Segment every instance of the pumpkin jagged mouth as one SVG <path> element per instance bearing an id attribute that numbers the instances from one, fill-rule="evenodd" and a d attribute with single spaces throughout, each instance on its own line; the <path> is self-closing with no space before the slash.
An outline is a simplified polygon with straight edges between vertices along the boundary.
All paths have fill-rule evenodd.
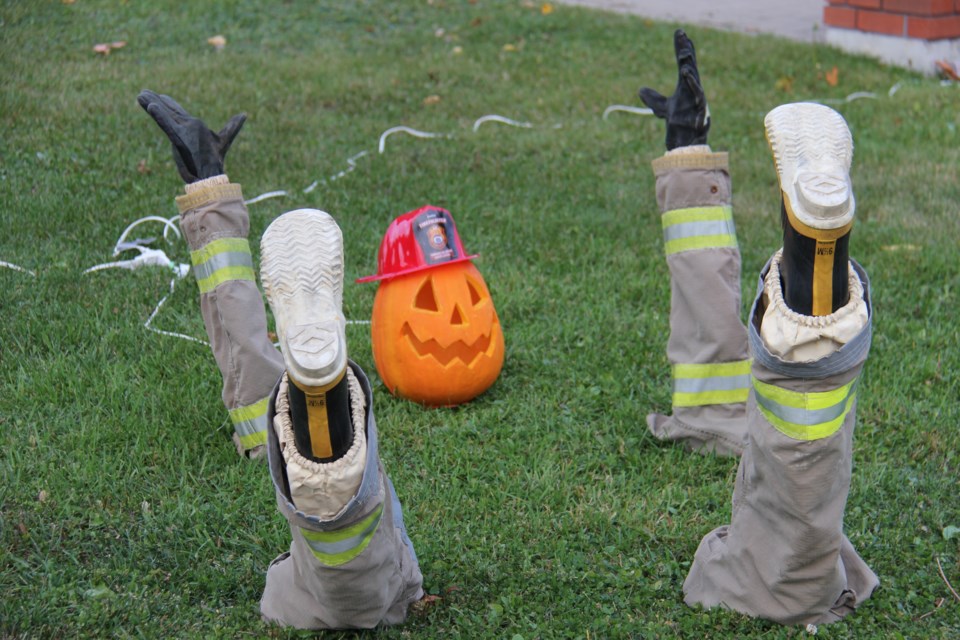
<path id="1" fill-rule="evenodd" d="M 477 358 L 489 349 L 491 341 L 491 334 L 481 335 L 471 346 L 459 340 L 448 347 L 442 347 L 437 340 L 432 338 L 422 342 L 414 333 L 408 322 L 404 322 L 401 332 L 402 336 L 408 338 L 415 353 L 420 356 L 431 356 L 445 367 L 455 359 L 459 359 L 463 364 L 469 367 Z"/>

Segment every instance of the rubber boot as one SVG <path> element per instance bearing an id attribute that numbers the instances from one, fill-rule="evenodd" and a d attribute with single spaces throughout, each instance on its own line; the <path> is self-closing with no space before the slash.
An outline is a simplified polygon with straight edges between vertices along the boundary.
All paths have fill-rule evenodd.
<path id="1" fill-rule="evenodd" d="M 827 316 L 848 303 L 849 241 L 855 210 L 855 202 L 849 175 L 853 146 L 851 134 L 842 116 L 828 107 L 812 103 L 797 103 L 779 106 L 765 117 L 766 136 L 774 156 L 782 194 L 782 218 L 784 247 L 779 269 L 785 302 L 790 309 L 805 316 Z"/>
<path id="2" fill-rule="evenodd" d="M 288 397 L 296 447 L 302 456 L 314 462 L 331 462 L 340 459 L 350 448 L 353 442 L 350 397 L 346 378 L 347 354 L 342 308 L 343 266 L 342 234 L 335 221 L 325 212 L 305 209 L 290 212 L 274 220 L 261 239 L 262 255 L 261 279 L 276 320 L 277 332 L 289 380 Z"/>

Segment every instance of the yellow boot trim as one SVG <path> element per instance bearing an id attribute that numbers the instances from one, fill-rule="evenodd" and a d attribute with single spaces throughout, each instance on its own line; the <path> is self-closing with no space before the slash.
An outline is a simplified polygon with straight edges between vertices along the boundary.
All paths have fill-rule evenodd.
<path id="1" fill-rule="evenodd" d="M 317 458 L 329 458 L 333 456 L 333 451 L 330 436 L 329 419 L 327 409 L 326 396 L 327 392 L 334 388 L 344 377 L 346 369 L 331 382 L 326 385 L 316 387 L 299 384 L 295 379 L 289 377 L 290 382 L 306 395 L 308 424 L 310 436 L 312 455 Z"/>

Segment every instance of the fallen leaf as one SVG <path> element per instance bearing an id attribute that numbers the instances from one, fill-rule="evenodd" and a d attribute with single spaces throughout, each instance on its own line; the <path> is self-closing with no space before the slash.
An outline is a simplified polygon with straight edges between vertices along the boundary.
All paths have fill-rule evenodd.
<path id="1" fill-rule="evenodd" d="M 426 97 L 423 101 L 423 105 L 431 105 L 439 103 L 441 99 L 439 95 L 431 95 Z"/>
<path id="2" fill-rule="evenodd" d="M 113 49 L 117 49 L 122 48 L 126 46 L 126 41 L 115 41 L 110 43 L 100 43 L 93 46 L 93 51 L 104 55 L 108 55 Z"/>
<path id="3" fill-rule="evenodd" d="M 792 92 L 792 86 L 794 81 L 792 77 L 788 76 L 782 76 L 775 82 L 775 89 L 788 93 Z"/>
<path id="4" fill-rule="evenodd" d="M 543 3 L 540 8 L 541 15 L 548 15 L 554 12 L 554 6 L 550 3 Z"/>
<path id="5" fill-rule="evenodd" d="M 463 50 L 461 46 L 456 46 L 452 49 L 452 53 L 455 55 L 459 55 L 463 53 Z"/>
<path id="6" fill-rule="evenodd" d="M 23 522 L 19 522 L 18 525 L 18 530 L 20 531 L 21 535 L 25 536 L 28 534 L 28 530 L 26 526 Z"/>
<path id="7" fill-rule="evenodd" d="M 421 599 L 411 604 L 410 607 L 412 613 L 417 616 L 422 615 L 430 608 L 442 601 L 441 597 L 434 595 L 424 595 Z"/>
<path id="8" fill-rule="evenodd" d="M 508 43 L 508 44 L 503 45 L 502 50 L 506 52 L 511 52 L 516 51 L 516 46 Z"/>
<path id="9" fill-rule="evenodd" d="M 137 170 L 141 175 L 145 175 L 151 173 L 151 170 L 147 164 L 146 159 L 141 159 L 137 165 Z"/>
<path id="10" fill-rule="evenodd" d="M 41 490 L 37 496 L 37 500 L 42 503 L 46 501 L 48 496 L 47 492 L 45 490 Z"/>
<path id="11" fill-rule="evenodd" d="M 839 71 L 837 66 L 833 66 L 831 70 L 825 73 L 825 80 L 829 86 L 837 86 L 838 82 Z"/>
<path id="12" fill-rule="evenodd" d="M 960 80 L 960 66 L 947 60 L 938 60 L 935 64 L 944 76 L 952 80 L 956 81 Z"/>
<path id="13" fill-rule="evenodd" d="M 227 42 L 225 36 L 217 34 L 207 39 L 207 43 L 213 47 L 217 50 L 220 50 L 224 48 Z"/>

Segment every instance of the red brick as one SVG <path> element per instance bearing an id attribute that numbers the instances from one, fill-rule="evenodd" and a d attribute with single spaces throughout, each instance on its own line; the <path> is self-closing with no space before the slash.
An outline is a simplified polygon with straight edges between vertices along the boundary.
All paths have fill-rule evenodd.
<path id="1" fill-rule="evenodd" d="M 903 15 L 890 14 L 874 11 L 864 11 L 862 10 L 857 12 L 856 28 L 862 31 L 878 33 L 896 36 L 903 36 L 905 31 L 904 23 L 905 19 Z"/>
<path id="2" fill-rule="evenodd" d="M 960 0 L 956 0 L 955 2 L 954 11 L 956 13 L 960 14 Z"/>
<path id="3" fill-rule="evenodd" d="M 894 12 L 913 15 L 931 16 L 952 14 L 954 10 L 954 1 L 950 0 L 883 0 L 883 10 L 890 12 Z"/>
<path id="4" fill-rule="evenodd" d="M 881 0 L 848 0 L 847 4 L 851 6 L 863 8 L 874 9 L 881 9 Z"/>
<path id="5" fill-rule="evenodd" d="M 907 32 L 908 37 L 917 38 L 928 40 L 935 40 L 960 37 L 960 16 L 944 16 L 946 17 L 929 18 L 910 17 L 908 21 Z"/>
<path id="6" fill-rule="evenodd" d="M 844 7 L 831 7 L 829 6 L 824 8 L 824 14 L 823 19 L 825 25 L 833 27 L 852 29 L 856 29 L 856 16 L 857 10 Z"/>

